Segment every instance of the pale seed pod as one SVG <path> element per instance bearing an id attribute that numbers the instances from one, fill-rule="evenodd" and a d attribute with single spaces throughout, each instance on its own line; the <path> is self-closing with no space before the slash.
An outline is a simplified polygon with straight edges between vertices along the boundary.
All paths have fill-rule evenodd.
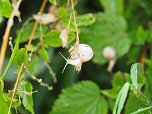
<path id="1" fill-rule="evenodd" d="M 57 21 L 57 17 L 56 19 L 55 16 L 51 14 L 47 13 L 49 14 L 42 13 L 44 14 L 38 15 L 40 14 L 36 15 L 33 16 L 35 20 L 36 20 L 45 25 L 48 24 L 52 23 Z"/>
<path id="2" fill-rule="evenodd" d="M 115 52 L 114 48 L 110 47 L 105 47 L 103 50 L 103 56 L 108 59 L 109 63 L 107 70 L 108 72 L 112 72 L 112 70 L 115 64 L 116 60 L 116 50 Z"/>
<path id="3" fill-rule="evenodd" d="M 62 41 L 63 46 L 61 47 L 65 48 L 63 47 L 68 47 L 68 29 L 63 29 L 60 34 L 60 38 Z"/>
<path id="4" fill-rule="evenodd" d="M 111 60 L 115 59 L 116 53 L 114 49 L 115 48 L 109 47 L 105 47 L 103 50 L 103 56 L 109 60 Z"/>

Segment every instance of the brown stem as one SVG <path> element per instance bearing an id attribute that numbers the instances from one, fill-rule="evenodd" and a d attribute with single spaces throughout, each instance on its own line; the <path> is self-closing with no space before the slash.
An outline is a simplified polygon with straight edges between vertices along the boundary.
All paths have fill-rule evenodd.
<path id="1" fill-rule="evenodd" d="M 13 19 L 15 15 L 14 14 L 15 9 L 16 10 L 14 6 L 12 13 L 11 11 L 11 14 L 9 20 L 8 20 L 6 29 L 4 34 L 3 39 L 1 50 L 0 55 L 0 73 L 1 75 L 3 65 L 6 52 L 8 41 L 10 34 L 11 28 L 13 24 Z M 16 6 L 18 10 L 18 8 L 21 2 L 20 0 L 17 6 Z M 17 2 L 17 0 L 14 0 L 13 3 L 14 4 L 18 3 Z"/>
<path id="2" fill-rule="evenodd" d="M 22 71 L 24 67 L 24 63 L 22 63 L 20 67 L 20 68 L 17 78 L 13 91 L 13 92 L 10 103 L 9 107 L 8 114 L 10 114 L 10 111 L 12 106 L 13 100 L 15 96 L 17 88 L 21 75 Z M 38 25 L 38 21 L 36 21 L 32 30 L 32 32 L 29 38 L 28 45 L 27 44 L 25 55 L 27 55 L 30 44 L 31 46 L 33 35 L 34 37 L 34 34 Z M 47 0 L 43 0 L 43 2 L 40 9 L 39 13 L 41 14 L 43 12 L 47 2 Z"/>
<path id="3" fill-rule="evenodd" d="M 146 44 L 142 47 L 140 57 L 140 62 L 144 68 L 145 62 L 145 61 L 147 50 L 147 44 Z"/>

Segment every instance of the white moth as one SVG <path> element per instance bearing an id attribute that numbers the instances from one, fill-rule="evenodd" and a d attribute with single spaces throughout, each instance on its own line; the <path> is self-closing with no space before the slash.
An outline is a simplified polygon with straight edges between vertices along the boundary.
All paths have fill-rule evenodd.
<path id="1" fill-rule="evenodd" d="M 69 52 L 70 52 L 70 58 L 67 59 L 60 53 L 65 60 L 66 60 L 66 64 L 62 72 L 63 73 L 67 65 L 70 64 L 74 66 L 77 72 L 78 70 L 78 73 L 81 69 L 82 63 L 85 62 L 86 62 L 92 59 L 93 55 L 93 51 L 91 47 L 89 45 L 85 44 L 78 44 L 80 45 L 75 45 L 71 48 Z"/>

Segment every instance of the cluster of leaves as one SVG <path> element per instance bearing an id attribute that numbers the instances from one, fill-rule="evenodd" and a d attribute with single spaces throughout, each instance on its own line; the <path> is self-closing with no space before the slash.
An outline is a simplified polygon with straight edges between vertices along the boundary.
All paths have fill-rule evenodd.
<path id="1" fill-rule="evenodd" d="M 130 113 L 134 114 L 141 113 L 150 114 L 152 106 L 152 97 L 150 94 L 152 91 L 152 83 L 151 73 L 152 63 L 151 59 L 145 60 L 147 51 L 151 57 L 151 51 L 152 35 L 150 21 L 148 24 L 138 22 L 140 20 L 131 20 L 133 17 L 132 12 L 137 12 L 138 7 L 144 9 L 143 13 L 147 16 L 146 20 L 150 20 L 149 18 L 152 13 L 152 11 L 147 1 L 134 1 L 130 0 L 126 3 L 128 7 L 126 8 L 123 0 L 99 0 L 101 6 L 104 10 L 104 12 L 80 14 L 76 15 L 77 25 L 79 29 L 80 43 L 84 43 L 90 45 L 94 52 L 94 56 L 91 65 L 88 67 L 83 66 L 86 71 L 83 75 L 87 73 L 91 81 L 81 81 L 71 87 L 63 89 L 61 93 L 55 102 L 52 109 L 49 113 L 52 114 L 106 114 L 110 113 L 117 114 L 125 113 L 126 114 Z M 17 37 L 14 41 L 15 43 L 14 48 L 7 65 L 0 78 L 0 113 L 7 114 L 13 91 L 4 92 L 4 81 L 9 75 L 18 74 L 20 65 L 24 62 L 24 67 L 21 78 L 18 85 L 15 97 L 13 100 L 13 108 L 19 111 L 24 110 L 23 107 L 30 113 L 34 114 L 33 92 L 33 86 L 29 80 L 34 79 L 41 85 L 49 88 L 50 87 L 35 76 L 39 75 L 44 69 L 48 68 L 48 70 L 52 76 L 50 84 L 56 82 L 56 76 L 49 64 L 52 64 L 54 70 L 59 79 L 61 69 L 57 65 L 61 63 L 57 54 L 56 51 L 62 47 L 62 42 L 60 38 L 60 35 L 63 29 L 67 27 L 70 18 L 71 8 L 66 9 L 65 5 L 68 1 L 64 1 L 49 0 L 50 3 L 53 4 L 56 9 L 56 13 L 54 15 L 58 20 L 48 25 L 44 25 L 40 22 L 33 37 L 33 42 L 28 49 L 28 53 L 26 56 L 26 47 L 25 43 L 27 43 L 34 25 L 34 18 L 30 17 L 24 23 L 20 29 L 19 27 L 16 33 Z M 144 75 L 143 69 L 141 64 L 137 63 L 131 66 L 130 74 L 128 73 L 118 72 L 107 76 L 113 75 L 110 89 L 100 89 L 105 88 L 92 81 L 98 80 L 97 82 L 101 83 L 107 75 L 105 70 L 97 72 L 95 68 L 90 66 L 92 65 L 105 67 L 103 65 L 109 61 L 102 55 L 103 49 L 108 46 L 113 47 L 116 52 L 116 61 L 121 62 L 127 58 L 123 67 L 127 68 L 126 64 L 137 62 L 138 58 L 144 60 L 144 61 L 148 67 Z M 9 18 L 12 10 L 10 0 L 0 0 L 0 18 L 5 17 Z M 69 47 L 73 45 L 75 40 L 75 25 L 73 20 L 71 20 L 68 36 L 68 41 Z M 73 84 L 76 79 L 70 77 L 75 75 L 73 69 L 68 68 L 64 75 L 69 76 L 67 80 L 65 76 L 65 83 L 71 83 Z M 118 69 L 121 70 L 122 65 L 118 65 Z M 10 69 L 15 67 L 15 72 Z M 16 113 L 13 109 L 10 113 Z M 80 0 L 77 4 L 76 5 L 82 2 Z M 138 24 L 131 24 L 134 22 Z M 142 6 L 143 3 L 146 6 Z M 60 7 L 55 7 L 57 5 Z M 93 71 L 93 73 L 89 72 Z"/>

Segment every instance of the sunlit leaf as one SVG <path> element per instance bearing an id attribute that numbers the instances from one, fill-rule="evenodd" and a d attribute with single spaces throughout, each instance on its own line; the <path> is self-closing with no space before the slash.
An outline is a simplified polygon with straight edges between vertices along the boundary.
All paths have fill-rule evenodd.
<path id="1" fill-rule="evenodd" d="M 55 0 L 49 0 L 49 2 L 56 6 L 57 5 L 57 1 Z"/>
<path id="2" fill-rule="evenodd" d="M 12 9 L 11 4 L 9 0 L 0 0 L 0 16 L 4 16 L 8 18 L 10 17 Z"/>

